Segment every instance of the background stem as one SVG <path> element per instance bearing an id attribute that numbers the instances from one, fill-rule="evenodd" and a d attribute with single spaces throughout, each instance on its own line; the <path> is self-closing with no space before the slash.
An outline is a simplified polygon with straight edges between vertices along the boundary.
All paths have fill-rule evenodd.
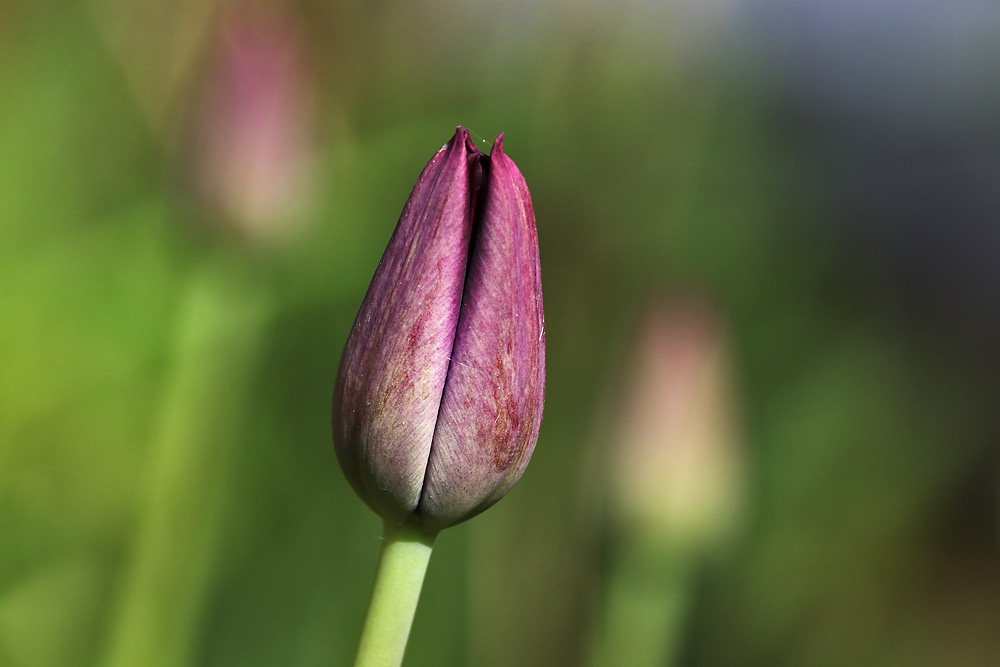
<path id="1" fill-rule="evenodd" d="M 602 613 L 603 621 L 594 635 L 590 658 L 590 667 L 607 667 L 624 663 L 668 667 L 676 664 L 689 610 L 696 559 L 683 547 L 670 548 L 653 540 L 626 537 L 620 540 L 620 548 L 610 568 Z"/>
<path id="2" fill-rule="evenodd" d="M 175 340 L 160 416 L 148 448 L 148 467 L 139 484 L 143 495 L 133 542 L 129 547 L 108 646 L 102 662 L 106 667 L 172 667 L 194 663 L 219 542 L 230 497 L 229 482 L 246 395 L 264 325 L 271 311 L 269 299 L 244 265 L 213 258 L 197 270 L 180 299 Z"/>
<path id="3" fill-rule="evenodd" d="M 401 664 L 435 536 L 426 534 L 416 525 L 408 524 L 398 527 L 390 527 L 387 522 L 384 528 L 384 536 L 371 598 L 355 661 L 355 667 L 393 667 Z"/>

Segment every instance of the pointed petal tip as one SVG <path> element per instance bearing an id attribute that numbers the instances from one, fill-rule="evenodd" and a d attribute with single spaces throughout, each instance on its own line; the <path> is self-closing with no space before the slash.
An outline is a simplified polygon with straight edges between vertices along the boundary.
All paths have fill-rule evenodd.
<path id="1" fill-rule="evenodd" d="M 500 156 L 504 155 L 503 148 L 503 132 L 498 134 L 491 150 L 491 156 L 495 155 L 499 157 Z"/>
<path id="2" fill-rule="evenodd" d="M 482 153 L 475 144 L 475 142 L 472 137 L 470 131 L 466 129 L 464 131 L 466 150 L 474 155 Z"/>
<path id="3" fill-rule="evenodd" d="M 452 138 L 442 146 L 441 151 L 461 146 L 464 144 L 467 150 L 471 145 L 471 140 L 469 136 L 469 131 L 460 125 L 458 125 Z"/>
<path id="4" fill-rule="evenodd" d="M 447 145 L 457 146 L 463 143 L 467 152 L 475 155 L 483 153 L 476 145 L 475 141 L 471 132 L 468 128 L 458 125 L 454 135 Z"/>

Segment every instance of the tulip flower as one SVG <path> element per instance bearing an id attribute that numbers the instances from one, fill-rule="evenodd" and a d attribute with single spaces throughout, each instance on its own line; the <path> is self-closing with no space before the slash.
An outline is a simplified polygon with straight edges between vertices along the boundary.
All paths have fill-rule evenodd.
<path id="1" fill-rule="evenodd" d="M 595 633 L 590 665 L 620 664 L 622 655 L 628 653 L 631 664 L 677 665 L 682 636 L 703 559 L 724 546 L 738 524 L 744 469 L 737 405 L 726 322 L 718 308 L 704 297 L 690 295 L 678 298 L 652 300 L 629 347 L 632 368 L 621 391 L 620 411 L 613 427 L 615 444 L 601 477 L 609 483 L 609 517 L 616 539 L 607 559 L 601 622 Z"/>
<path id="2" fill-rule="evenodd" d="M 292 16 L 277 5 L 269 8 L 238 4 L 221 14 L 210 59 L 204 94 L 197 99 L 195 127 L 188 153 L 200 204 L 239 235 L 254 241 L 268 243 L 290 237 L 303 217 L 302 212 L 309 202 L 313 162 L 309 149 L 313 122 L 311 78 L 305 55 L 305 38 Z"/>
<path id="3" fill-rule="evenodd" d="M 537 236 L 529 191 L 516 165 L 504 154 L 501 134 L 489 155 L 481 153 L 460 126 L 451 141 L 438 151 L 419 177 L 373 277 L 342 354 L 334 392 L 332 421 L 335 450 L 346 477 L 359 496 L 384 519 L 386 534 L 369 618 L 358 654 L 359 665 L 368 653 L 365 643 L 382 595 L 395 596 L 390 580 L 410 581 L 392 562 L 411 560 L 416 550 L 400 544 L 423 544 L 415 566 L 421 580 L 435 533 L 479 513 L 500 499 L 522 475 L 537 441 L 543 407 L 545 338 Z M 393 557 L 395 549 L 407 550 L 408 556 Z M 371 638 L 370 647 L 389 643 Z"/>

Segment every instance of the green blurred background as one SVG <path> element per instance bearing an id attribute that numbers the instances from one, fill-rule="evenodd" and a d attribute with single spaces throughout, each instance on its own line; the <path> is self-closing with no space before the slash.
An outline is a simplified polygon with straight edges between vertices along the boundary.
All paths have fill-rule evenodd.
<path id="1" fill-rule="evenodd" d="M 817 3 L 809 8 L 778 0 L 679 2 L 273 2 L 6 0 L 0 7 L 0 666 L 344 665 L 352 660 L 376 563 L 381 525 L 342 479 L 329 439 L 329 402 L 341 347 L 414 178 L 460 123 L 490 141 L 498 132 L 532 188 L 541 245 L 548 342 L 547 404 L 540 440 L 524 479 L 496 508 L 438 537 L 408 650 L 407 665 L 995 665 L 1000 657 L 998 334 L 1000 330 L 1000 96 L 996 95 L 999 12 L 967 2 Z M 643 334 L 650 317 L 666 320 L 664 394 L 658 394 L 656 336 Z"/>

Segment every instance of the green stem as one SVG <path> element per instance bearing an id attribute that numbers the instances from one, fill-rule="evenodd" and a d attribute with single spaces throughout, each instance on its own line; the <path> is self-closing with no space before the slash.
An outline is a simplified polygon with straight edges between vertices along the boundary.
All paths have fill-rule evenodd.
<path id="1" fill-rule="evenodd" d="M 373 590 L 355 661 L 355 667 L 397 667 L 401 665 L 424 577 L 436 535 L 427 535 L 418 525 L 408 524 L 394 528 L 386 522 Z"/>
<path id="2" fill-rule="evenodd" d="M 589 664 L 594 667 L 622 664 L 623 660 L 629 664 L 670 666 L 677 664 L 680 646 L 690 603 L 694 573 L 694 561 L 691 554 L 682 547 L 669 548 L 652 540 L 625 537 L 620 542 L 620 550 L 609 572 L 603 612 L 603 624 L 594 635 Z"/>
<path id="3" fill-rule="evenodd" d="M 257 361 L 262 331 L 270 313 L 270 300 L 243 265 L 215 257 L 195 272 L 181 300 L 173 353 L 157 426 L 148 448 L 148 466 L 136 482 L 141 492 L 136 531 L 124 564 L 119 594 L 102 663 L 106 667 L 168 667 L 191 664 L 203 619 L 231 496 L 230 476 L 254 365 Z"/>

